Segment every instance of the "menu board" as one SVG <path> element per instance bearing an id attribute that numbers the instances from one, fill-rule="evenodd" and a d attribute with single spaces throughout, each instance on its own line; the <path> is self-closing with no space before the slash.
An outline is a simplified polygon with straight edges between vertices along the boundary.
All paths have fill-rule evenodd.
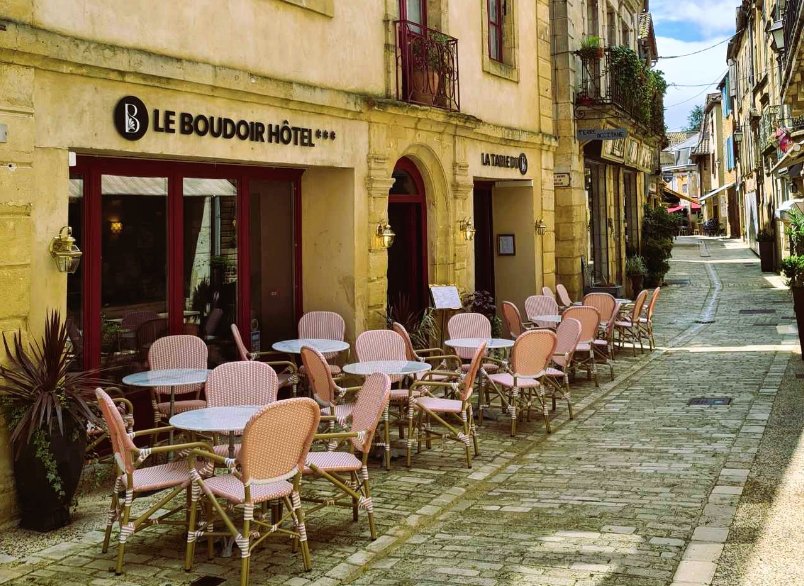
<path id="1" fill-rule="evenodd" d="M 430 289 L 433 300 L 433 305 L 435 309 L 461 309 L 462 305 L 459 292 L 456 286 L 452 285 L 430 285 Z"/>

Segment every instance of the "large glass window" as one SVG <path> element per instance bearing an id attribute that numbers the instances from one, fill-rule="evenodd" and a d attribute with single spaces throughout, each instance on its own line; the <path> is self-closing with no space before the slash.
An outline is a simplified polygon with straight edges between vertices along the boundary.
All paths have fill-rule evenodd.
<path id="1" fill-rule="evenodd" d="M 488 0 L 488 22 L 489 44 L 489 55 L 492 60 L 503 62 L 503 46 L 504 4 L 506 0 Z"/>

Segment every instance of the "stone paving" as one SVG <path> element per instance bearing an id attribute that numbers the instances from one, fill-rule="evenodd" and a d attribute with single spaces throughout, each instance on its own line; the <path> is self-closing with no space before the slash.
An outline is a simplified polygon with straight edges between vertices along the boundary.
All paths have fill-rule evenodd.
<path id="1" fill-rule="evenodd" d="M 397 459 L 390 472 L 371 467 L 380 538 L 371 543 L 365 519 L 354 525 L 349 511 L 330 509 L 310 515 L 308 524 L 314 568 L 306 573 L 286 542 L 273 541 L 252 557 L 252 583 L 333 586 L 337 584 L 505 584 L 628 585 L 705 584 L 711 580 L 790 354 L 797 346 L 791 300 L 778 279 L 762 277 L 757 257 L 736 242 L 680 237 L 656 316 L 658 350 L 634 356 L 629 348 L 617 355 L 613 382 L 603 366 L 600 389 L 580 375 L 574 386 L 576 420 L 567 421 L 566 406 L 559 403 L 549 437 L 538 419 L 522 425 L 516 438 L 508 437 L 508 420 L 487 421 L 481 429 L 481 454 L 470 471 L 463 466 L 462 449 L 456 444 L 438 445 L 416 457 L 410 471 Z M 203 576 L 221 576 L 236 584 L 240 561 L 233 557 L 208 561 L 199 553 L 192 573 L 182 572 L 183 534 L 163 526 L 140 533 L 129 542 L 125 576 L 110 574 L 114 553 L 100 554 L 106 494 L 88 489 L 80 502 L 74 525 L 43 537 L 12 528 L 0 534 L 0 584 L 131 584 L 144 586 L 189 584 Z M 731 397 L 728 406 L 687 406 L 692 397 Z"/>

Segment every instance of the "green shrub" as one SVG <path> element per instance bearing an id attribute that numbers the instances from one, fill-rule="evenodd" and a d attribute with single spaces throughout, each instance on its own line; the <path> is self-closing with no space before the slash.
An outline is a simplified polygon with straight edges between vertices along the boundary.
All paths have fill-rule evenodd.
<path id="1" fill-rule="evenodd" d="M 783 259 L 781 263 L 781 270 L 787 280 L 787 285 L 799 287 L 804 286 L 804 255 L 794 254 Z"/>

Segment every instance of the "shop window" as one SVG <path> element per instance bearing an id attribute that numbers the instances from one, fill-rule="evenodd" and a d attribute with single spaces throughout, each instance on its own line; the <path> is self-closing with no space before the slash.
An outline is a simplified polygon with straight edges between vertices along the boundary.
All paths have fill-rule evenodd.
<path id="1" fill-rule="evenodd" d="M 514 81 L 518 81 L 517 60 L 518 45 L 516 25 L 516 5 L 515 0 L 481 0 L 482 22 L 484 45 L 482 59 L 484 71 Z"/>

